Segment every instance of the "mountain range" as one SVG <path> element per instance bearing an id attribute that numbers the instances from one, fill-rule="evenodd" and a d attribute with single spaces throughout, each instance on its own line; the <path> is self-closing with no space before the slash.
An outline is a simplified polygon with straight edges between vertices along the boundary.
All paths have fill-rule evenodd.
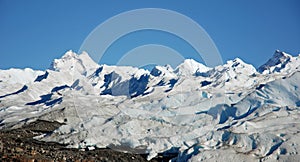
<path id="1" fill-rule="evenodd" d="M 148 153 L 148 159 L 155 157 L 159 153 L 179 153 L 172 161 L 296 161 L 300 158 L 298 153 L 300 148 L 300 118 L 300 55 L 294 57 L 286 53 L 277 50 L 269 60 L 257 69 L 238 58 L 228 61 L 223 65 L 208 67 L 191 59 L 187 59 L 174 69 L 170 65 L 156 66 L 150 71 L 128 66 L 117 66 L 99 65 L 92 60 L 87 53 L 77 54 L 71 51 L 66 52 L 60 59 L 55 59 L 47 70 L 43 71 L 28 69 L 16 69 L 0 70 L 0 129 L 12 129 L 37 120 L 57 121 L 64 124 L 51 133 L 36 136 L 35 139 L 48 142 L 56 142 L 65 144 L 69 147 L 82 149 L 109 148 L 125 152 Z"/>

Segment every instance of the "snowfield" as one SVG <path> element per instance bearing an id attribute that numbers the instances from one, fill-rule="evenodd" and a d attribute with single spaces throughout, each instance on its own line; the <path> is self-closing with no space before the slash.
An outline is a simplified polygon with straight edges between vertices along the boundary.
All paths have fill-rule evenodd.
<path id="1" fill-rule="evenodd" d="M 298 161 L 300 148 L 300 55 L 295 57 L 283 52 L 276 51 L 273 57 L 257 70 L 252 66 L 237 58 L 217 67 L 210 68 L 193 60 L 188 59 L 174 69 L 168 65 L 164 66 L 157 66 L 151 71 L 130 67 L 99 65 L 90 58 L 87 53 L 77 54 L 69 50 L 62 58 L 54 60 L 50 68 L 44 71 L 36 71 L 29 69 L 22 70 L 18 69 L 0 70 L 0 129 L 7 128 L 15 128 L 38 119 L 65 123 L 52 133 L 34 137 L 43 141 L 53 141 L 65 144 L 73 148 L 86 148 L 91 149 L 108 147 L 119 151 L 139 153 L 148 153 L 148 159 L 152 159 L 160 153 L 180 153 L 171 161 Z"/>

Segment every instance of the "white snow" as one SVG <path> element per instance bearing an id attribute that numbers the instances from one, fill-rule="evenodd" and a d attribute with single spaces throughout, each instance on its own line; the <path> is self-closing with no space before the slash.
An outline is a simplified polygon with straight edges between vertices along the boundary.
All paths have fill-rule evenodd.
<path id="1" fill-rule="evenodd" d="M 17 69 L 11 68 L 13 69 L 4 70 L 0 70 L 0 96 L 3 95 L 10 93 L 12 93 L 20 89 L 26 84 L 28 84 L 34 81 L 38 75 L 40 75 L 44 73 L 41 71 L 35 71 L 29 68 L 21 69 Z"/>
<path id="2" fill-rule="evenodd" d="M 188 75 L 195 74 L 197 71 L 202 73 L 206 72 L 211 69 L 210 68 L 200 63 L 199 63 L 192 59 L 186 59 L 182 64 L 178 65 L 179 66 L 175 69 L 175 73 L 179 74 L 180 75 Z"/>
<path id="3" fill-rule="evenodd" d="M 179 154 L 173 161 L 272 161 L 276 160 L 287 161 L 299 159 L 300 101 L 300 85 L 299 56 L 293 57 L 285 53 L 277 51 L 272 58 L 257 71 L 253 66 L 244 62 L 239 58 L 228 61 L 226 64 L 211 68 L 190 59 L 186 60 L 174 70 L 169 66 L 156 66 L 151 72 L 133 67 L 119 66 L 98 65 L 85 53 L 79 55 L 69 50 L 61 59 L 54 60 L 49 70 L 41 71 L 13 69 L 0 71 L 0 128 L 18 127 L 25 123 L 41 119 L 66 123 L 51 134 L 35 137 L 36 139 L 46 141 L 54 141 L 66 144 L 70 147 L 91 149 L 108 147 L 121 151 L 128 151 L 136 153 L 149 153 L 148 160 L 154 157 L 159 153 L 174 152 Z"/>

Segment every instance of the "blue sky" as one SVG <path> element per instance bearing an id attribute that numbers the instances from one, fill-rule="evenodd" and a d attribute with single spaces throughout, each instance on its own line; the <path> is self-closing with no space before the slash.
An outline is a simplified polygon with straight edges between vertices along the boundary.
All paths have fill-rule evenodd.
<path id="1" fill-rule="evenodd" d="M 180 13 L 189 17 L 202 26 L 214 41 L 224 61 L 238 57 L 249 63 L 257 67 L 267 61 L 277 49 L 296 55 L 300 53 L 300 1 L 296 0 L 261 0 L 245 1 L 229 0 L 220 2 L 215 0 L 202 0 L 181 1 L 167 0 L 163 1 L 159 0 L 143 1 L 138 0 L 122 1 L 76 1 L 66 0 L 62 1 L 58 0 L 45 1 L 33 0 L 24 1 L 20 0 L 0 0 L 0 40 L 1 50 L 0 69 L 17 68 L 21 68 L 30 67 L 34 69 L 44 69 L 48 68 L 52 60 L 60 57 L 68 50 L 78 51 L 81 45 L 90 32 L 97 26 L 113 16 L 129 10 L 144 8 L 162 8 L 172 10 Z M 125 52 L 141 44 L 137 42 L 162 44 L 170 38 L 174 42 L 181 43 L 179 51 L 186 51 L 183 56 L 201 61 L 201 59 L 197 58 L 192 55 L 193 51 L 186 42 L 181 41 L 169 34 L 165 34 L 157 32 L 146 31 L 143 33 L 133 33 L 119 40 L 113 44 L 104 57 L 103 63 L 114 64 L 117 59 Z M 166 44 L 165 45 L 172 46 L 172 44 Z"/>

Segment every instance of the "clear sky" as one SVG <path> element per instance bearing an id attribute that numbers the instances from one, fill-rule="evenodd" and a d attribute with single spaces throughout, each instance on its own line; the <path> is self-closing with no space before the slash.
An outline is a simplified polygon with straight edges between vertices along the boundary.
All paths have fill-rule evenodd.
<path id="1" fill-rule="evenodd" d="M 116 1 L 101 0 L 89 1 L 59 0 L 30 0 L 26 1 L 20 0 L 0 0 L 0 45 L 1 49 L 0 60 L 0 69 L 17 68 L 21 68 L 30 67 L 34 69 L 44 69 L 48 68 L 53 59 L 61 57 L 68 50 L 78 51 L 81 45 L 90 32 L 97 26 L 113 16 L 129 10 L 144 8 L 162 8 L 172 10 L 180 13 L 189 17 L 202 26 L 214 41 L 224 61 L 238 57 L 249 63 L 257 67 L 267 61 L 277 49 L 296 55 L 300 53 L 300 0 L 253 0 L 249 1 L 237 0 L 227 0 L 222 2 L 215 0 L 193 0 L 187 1 L 163 0 L 140 1 L 142 0 Z M 103 63 L 113 64 L 118 57 L 129 50 L 140 45 L 138 42 L 163 44 L 172 47 L 172 44 L 166 44 L 167 40 L 172 39 L 174 43 L 179 39 L 171 35 L 153 31 L 146 31 L 143 33 L 132 33 L 114 43 L 104 57 Z M 192 50 L 183 40 L 179 50 L 187 58 L 194 58 L 190 54 Z M 200 61 L 198 57 L 193 59 Z M 185 50 L 190 52 L 184 53 Z"/>

